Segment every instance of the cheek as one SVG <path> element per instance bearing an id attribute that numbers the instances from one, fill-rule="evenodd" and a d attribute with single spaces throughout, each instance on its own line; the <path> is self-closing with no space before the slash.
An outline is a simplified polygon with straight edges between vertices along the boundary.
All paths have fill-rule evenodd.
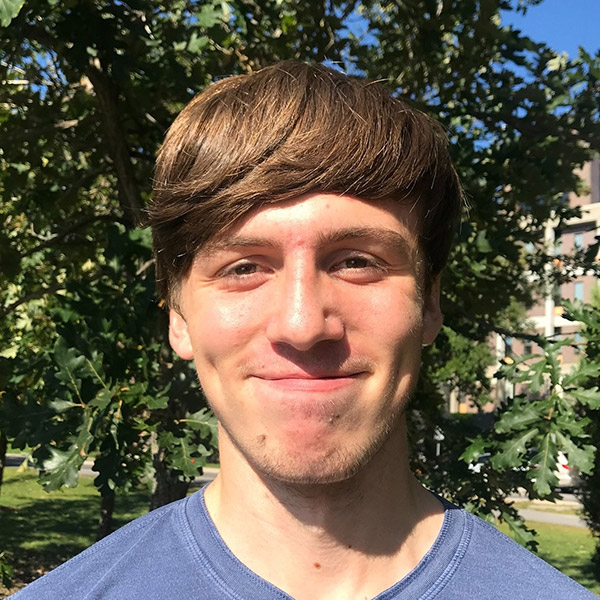
<path id="1" fill-rule="evenodd" d="M 191 338 L 196 361 L 208 361 L 214 363 L 232 355 L 236 350 L 246 345 L 249 336 L 256 327 L 259 313 L 250 303 L 224 301 L 222 299 L 198 303 L 194 312 Z"/>
<path id="2" fill-rule="evenodd" d="M 392 385 L 396 385 L 397 377 L 401 377 L 418 369 L 420 362 L 423 328 L 423 321 L 422 308 L 417 296 L 396 293 L 373 301 L 368 309 L 363 312 L 363 323 L 368 321 L 369 325 L 362 331 L 369 332 L 369 344 L 375 344 L 374 350 L 386 366 Z"/>
<path id="3" fill-rule="evenodd" d="M 374 294 L 372 290 L 366 289 L 364 294 L 359 293 L 345 298 L 346 306 L 345 314 L 347 323 L 354 329 L 372 332 L 376 338 L 393 346 L 421 331 L 422 325 L 422 307 L 417 293 L 411 286 L 406 289 L 380 289 Z"/>
<path id="4" fill-rule="evenodd" d="M 419 363 L 422 343 L 422 319 L 420 313 L 410 314 L 405 313 L 404 315 L 400 314 L 395 318 L 388 319 L 384 338 L 388 345 L 396 363 L 411 364 Z"/>

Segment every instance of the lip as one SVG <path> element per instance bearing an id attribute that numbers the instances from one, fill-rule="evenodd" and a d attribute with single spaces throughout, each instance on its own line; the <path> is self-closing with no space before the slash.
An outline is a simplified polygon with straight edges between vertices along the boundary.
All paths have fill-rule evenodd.
<path id="1" fill-rule="evenodd" d="M 361 372 L 359 373 L 332 375 L 322 375 L 316 376 L 304 373 L 300 374 L 291 374 L 271 376 L 254 376 L 260 383 L 274 390 L 288 391 L 317 392 L 329 392 L 341 389 L 352 385 L 366 373 Z"/>

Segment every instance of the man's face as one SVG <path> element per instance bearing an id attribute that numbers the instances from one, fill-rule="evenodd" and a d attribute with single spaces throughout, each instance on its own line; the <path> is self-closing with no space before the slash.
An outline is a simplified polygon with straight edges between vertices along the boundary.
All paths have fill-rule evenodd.
<path id="1" fill-rule="evenodd" d="M 419 255 L 414 216 L 407 206 L 390 201 L 370 203 L 348 196 L 309 194 L 296 200 L 259 209 L 235 227 L 210 241 L 199 253 L 188 276 L 182 281 L 179 299 L 180 313 L 171 310 L 171 344 L 183 359 L 194 359 L 201 384 L 221 425 L 220 445 L 230 444 L 238 456 L 263 475 L 294 483 L 323 483 L 343 480 L 358 471 L 396 429 L 419 372 L 421 344 L 433 342 L 441 323 L 437 281 L 427 293 L 423 281 L 424 265 Z"/>

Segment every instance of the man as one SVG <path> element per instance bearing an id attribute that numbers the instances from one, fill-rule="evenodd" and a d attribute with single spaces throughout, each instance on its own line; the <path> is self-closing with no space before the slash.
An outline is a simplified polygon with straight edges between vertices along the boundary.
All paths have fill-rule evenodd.
<path id="1" fill-rule="evenodd" d="M 219 422 L 220 475 L 204 490 L 134 521 L 18 594 L 22 598 L 326 599 L 440 599 L 592 598 L 591 594 L 484 523 L 425 490 L 409 471 L 404 412 L 419 373 L 421 345 L 433 342 L 440 327 L 439 276 L 448 254 L 461 203 L 461 191 L 440 126 L 392 97 L 382 86 L 350 78 L 324 67 L 288 62 L 216 83 L 187 106 L 172 126 L 158 158 L 154 199 L 148 215 L 153 229 L 159 290 L 170 306 L 170 340 L 180 358 L 195 361 L 199 379 Z"/>

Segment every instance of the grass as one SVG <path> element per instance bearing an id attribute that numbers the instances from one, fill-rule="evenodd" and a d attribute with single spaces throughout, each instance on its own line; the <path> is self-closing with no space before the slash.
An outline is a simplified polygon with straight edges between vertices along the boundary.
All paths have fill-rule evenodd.
<path id="1" fill-rule="evenodd" d="M 83 550 L 95 541 L 100 499 L 90 477 L 81 477 L 78 487 L 47 493 L 38 485 L 35 471 L 20 472 L 9 468 L 5 473 L 5 479 L 0 496 L 0 520 L 1 544 L 0 551 L 8 550 L 10 562 L 15 570 L 15 585 L 12 592 Z M 595 580 L 592 573 L 591 558 L 594 548 L 594 541 L 588 530 L 544 523 L 527 523 L 538 532 L 539 549 L 538 554 L 545 560 L 595 593 L 600 595 L 600 583 Z M 148 490 L 141 490 L 130 494 L 117 496 L 115 511 L 115 528 L 120 526 L 146 512 L 149 500 Z M 4 598 L 8 591 L 0 586 L 0 598 Z"/>
<path id="2" fill-rule="evenodd" d="M 21 473 L 9 468 L 5 473 L 0 498 L 0 526 L 2 551 L 6 549 L 8 562 L 14 567 L 14 591 L 83 550 L 95 541 L 100 503 L 100 498 L 91 477 L 81 477 L 76 488 L 67 488 L 49 493 L 45 492 L 37 482 L 37 473 L 31 470 Z M 150 494 L 145 490 L 130 494 L 117 496 L 114 519 L 115 529 L 147 511 Z M 0 586 L 0 598 L 4 598 L 8 591 Z"/>
<path id="3" fill-rule="evenodd" d="M 531 521 L 527 521 L 527 525 L 538 533 L 537 540 L 539 544 L 537 552 L 538 556 L 594 593 L 600 595 L 600 583 L 594 577 L 591 558 L 594 551 L 595 543 L 591 534 L 588 529 Z M 507 526 L 501 525 L 499 529 L 510 536 Z"/>
<path id="4" fill-rule="evenodd" d="M 594 579 L 590 558 L 594 550 L 594 539 L 587 529 L 583 529 L 561 525 L 554 525 L 546 523 L 531 522 L 527 523 L 538 532 L 539 542 L 538 555 L 546 561 L 596 594 L 600 595 L 600 582 Z"/>

